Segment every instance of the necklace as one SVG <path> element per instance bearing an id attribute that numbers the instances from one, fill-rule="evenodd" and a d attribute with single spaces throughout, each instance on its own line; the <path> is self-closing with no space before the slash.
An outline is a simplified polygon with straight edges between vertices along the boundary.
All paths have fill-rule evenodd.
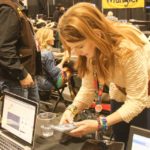
<path id="1" fill-rule="evenodd" d="M 103 84 L 99 83 L 97 75 L 98 74 L 94 71 L 93 73 L 94 79 L 95 94 L 95 103 L 96 101 L 95 109 L 96 115 L 98 115 L 99 117 L 99 115 L 102 110 L 102 104 L 101 106 L 102 100 L 103 86 Z"/>
<path id="2" fill-rule="evenodd" d="M 93 66 L 94 69 L 93 74 L 94 80 L 95 94 L 95 104 L 96 102 L 95 109 L 95 114 L 98 119 L 102 110 L 102 104 L 101 106 L 102 102 L 102 97 L 101 99 L 103 91 L 103 86 L 104 88 L 103 84 L 99 83 L 98 79 L 97 74 L 94 67 Z M 102 133 L 101 132 L 97 130 L 95 133 L 95 139 L 98 140 L 102 139 Z"/>

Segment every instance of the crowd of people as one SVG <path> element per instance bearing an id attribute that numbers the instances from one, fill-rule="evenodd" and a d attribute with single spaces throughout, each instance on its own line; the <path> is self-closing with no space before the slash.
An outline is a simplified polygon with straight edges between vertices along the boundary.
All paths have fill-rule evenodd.
<path id="1" fill-rule="evenodd" d="M 0 0 L 0 57 L 0 85 L 5 87 L 5 90 L 15 93 L 19 95 L 36 101 L 40 101 L 38 90 L 49 90 L 54 89 L 54 86 L 48 78 L 47 72 L 52 76 L 58 88 L 62 86 L 69 80 L 74 70 L 73 66 L 65 65 L 69 60 L 71 54 L 75 54 L 78 58 L 76 66 L 79 75 L 82 80 L 82 84 L 78 92 L 71 105 L 68 106 L 62 116 L 60 124 L 73 123 L 78 127 L 69 133 L 71 136 L 80 137 L 93 132 L 100 131 L 106 131 L 108 127 L 112 127 L 115 140 L 127 143 L 130 126 L 135 125 L 143 128 L 150 129 L 150 120 L 148 116 L 150 113 L 150 98 L 148 92 L 148 88 L 150 77 L 150 43 L 147 37 L 138 29 L 132 25 L 121 23 L 117 21 L 111 16 L 105 16 L 100 10 L 89 3 L 84 2 L 76 4 L 66 10 L 63 6 L 57 8 L 53 15 L 54 21 L 58 23 L 57 28 L 64 52 L 55 55 L 62 55 L 62 59 L 57 65 L 55 60 L 54 43 L 55 40 L 54 31 L 51 27 L 46 24 L 37 29 L 35 35 L 26 15 L 22 12 L 19 1 L 14 2 L 10 0 L 5 1 Z M 101 113 L 102 94 L 105 85 L 109 86 L 109 92 L 111 108 L 111 114 L 107 116 L 102 116 Z M 74 122 L 75 116 L 84 110 L 89 108 L 94 101 L 96 104 L 95 109 L 95 113 L 97 120 L 85 120 L 78 122 Z"/>

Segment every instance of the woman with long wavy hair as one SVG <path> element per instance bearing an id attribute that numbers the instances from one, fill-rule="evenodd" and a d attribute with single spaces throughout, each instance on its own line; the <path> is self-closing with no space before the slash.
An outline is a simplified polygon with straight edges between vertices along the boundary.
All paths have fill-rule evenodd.
<path id="1" fill-rule="evenodd" d="M 148 128 L 148 113 L 150 105 L 150 98 L 148 95 L 148 83 L 150 79 L 150 43 L 144 34 L 136 28 L 134 26 L 117 22 L 113 22 L 109 20 L 95 7 L 89 3 L 77 3 L 77 4 L 68 9 L 60 19 L 58 25 L 59 34 L 64 47 L 71 53 L 77 54 L 78 58 L 77 66 L 79 75 L 82 79 L 82 85 L 72 104 L 67 108 L 62 117 L 60 123 L 72 122 L 76 114 L 85 109 L 90 107 L 93 101 L 95 101 L 96 105 L 95 109 L 97 114 L 101 111 L 101 95 L 104 85 L 109 85 L 109 91 L 112 108 L 112 113 L 105 117 L 99 116 L 97 115 L 97 120 L 83 120 L 74 124 L 78 127 L 69 133 L 74 136 L 82 136 L 91 132 L 95 132 L 97 130 L 105 130 L 112 125 L 116 141 L 120 141 L 127 142 L 130 124 L 145 128 Z"/>

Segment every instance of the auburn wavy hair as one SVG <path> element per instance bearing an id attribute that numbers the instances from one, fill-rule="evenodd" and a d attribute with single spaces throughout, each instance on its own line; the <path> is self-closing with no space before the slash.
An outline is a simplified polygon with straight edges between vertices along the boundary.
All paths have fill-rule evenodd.
<path id="1" fill-rule="evenodd" d="M 65 41 L 73 43 L 85 40 L 85 39 L 89 39 L 93 41 L 95 43 L 96 47 L 95 55 L 92 59 L 97 61 L 95 61 L 95 65 L 97 72 L 98 76 L 106 81 L 109 79 L 111 72 L 115 67 L 115 63 L 116 57 L 120 58 L 125 54 L 121 55 L 120 56 L 119 50 L 120 50 L 119 46 L 120 42 L 124 39 L 128 39 L 135 43 L 137 45 L 141 46 L 144 44 L 137 35 L 139 31 L 130 25 L 123 25 L 120 23 L 114 23 L 107 19 L 99 10 L 99 9 L 94 6 L 90 3 L 82 2 L 83 3 L 78 3 L 68 9 L 60 19 L 58 25 L 58 31 L 64 48 L 70 51 L 70 46 L 69 48 Z M 83 56 L 79 56 L 78 61 L 78 71 L 80 76 L 82 77 L 89 71 L 87 65 L 87 58 Z M 126 50 L 128 54 L 130 50 Z"/>

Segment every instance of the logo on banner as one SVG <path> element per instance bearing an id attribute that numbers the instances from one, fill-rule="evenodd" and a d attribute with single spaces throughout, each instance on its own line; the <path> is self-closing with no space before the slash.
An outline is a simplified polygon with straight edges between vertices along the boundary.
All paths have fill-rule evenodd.
<path id="1" fill-rule="evenodd" d="M 119 8 L 137 8 L 144 7 L 144 0 L 103 0 L 102 3 L 104 9 L 111 8 L 116 8 L 114 9 Z"/>

